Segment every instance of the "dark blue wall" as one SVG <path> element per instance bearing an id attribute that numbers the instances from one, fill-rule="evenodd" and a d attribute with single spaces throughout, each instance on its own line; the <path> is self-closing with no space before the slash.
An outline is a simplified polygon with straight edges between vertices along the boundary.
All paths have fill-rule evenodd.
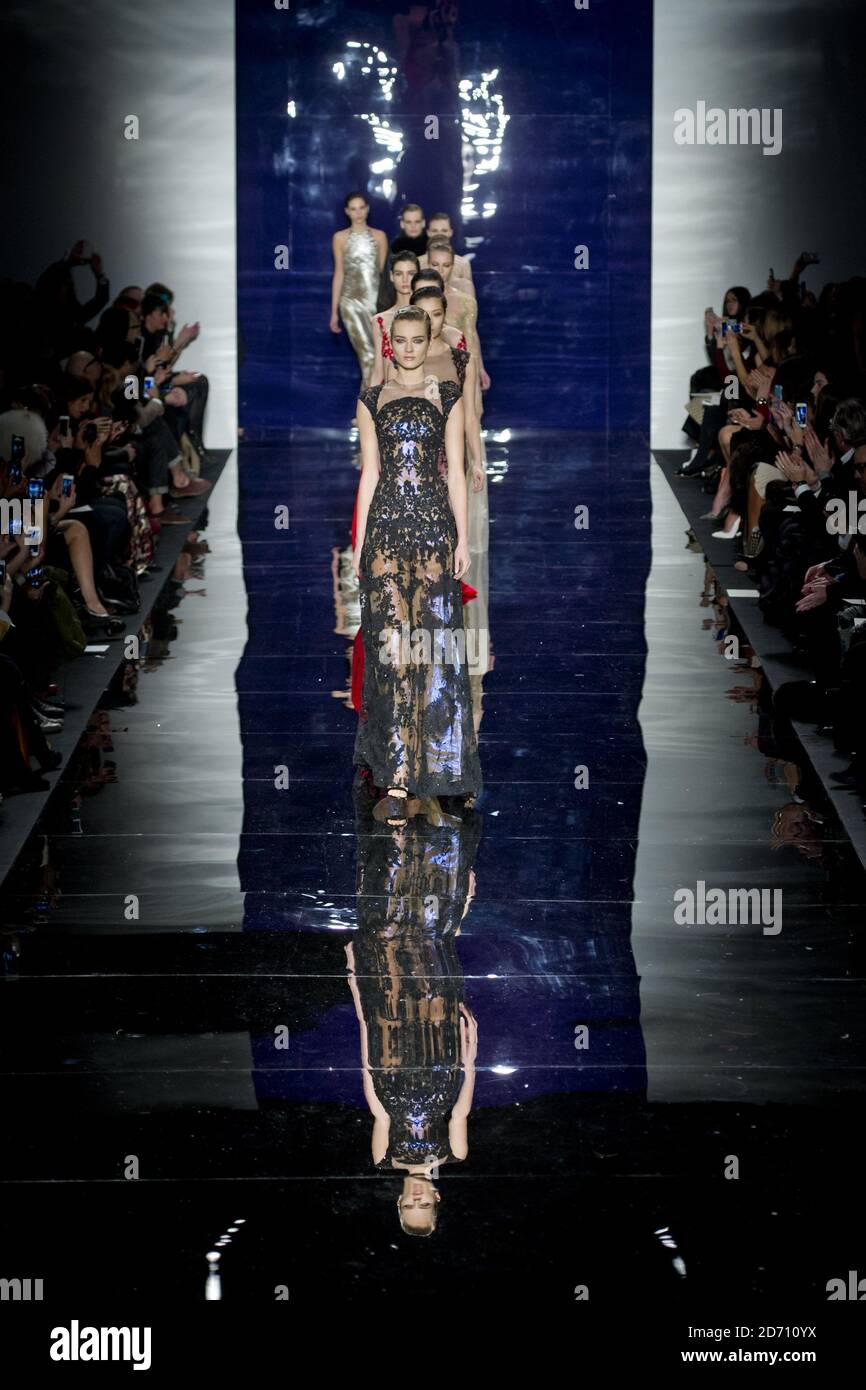
<path id="1" fill-rule="evenodd" d="M 645 427 L 649 397 L 651 0 L 591 0 L 588 11 L 576 10 L 571 0 L 463 1 L 456 31 L 459 77 L 498 71 L 491 84 L 507 116 L 499 168 L 478 180 L 482 199 L 496 206 L 493 216 L 466 219 L 456 243 L 474 246 L 482 344 L 494 385 L 487 397 L 492 423 L 511 426 L 547 424 L 594 428 Z M 362 114 L 375 115 L 404 134 L 404 154 L 395 172 L 396 202 L 419 201 L 431 212 L 440 202 L 456 213 L 463 179 L 457 99 L 446 81 L 438 90 L 412 90 L 398 74 L 391 103 L 385 100 L 375 72 L 364 76 L 347 40 L 375 43 L 396 63 L 391 16 L 410 7 L 339 0 L 293 1 L 288 11 L 239 0 L 237 15 L 238 262 L 241 424 L 249 437 L 282 435 L 292 424 L 343 427 L 351 417 L 358 376 L 349 341 L 328 331 L 332 232 L 345 224 L 341 209 L 347 190 L 377 183 L 369 165 L 386 154 Z M 396 233 L 396 209 L 373 195 L 370 223 Z M 424 115 L 440 113 L 440 140 L 424 140 Z M 274 246 L 289 246 L 290 270 L 274 269 Z M 574 269 L 574 246 L 589 246 L 590 269 Z M 347 62 L 346 77 L 338 81 L 332 65 Z"/>

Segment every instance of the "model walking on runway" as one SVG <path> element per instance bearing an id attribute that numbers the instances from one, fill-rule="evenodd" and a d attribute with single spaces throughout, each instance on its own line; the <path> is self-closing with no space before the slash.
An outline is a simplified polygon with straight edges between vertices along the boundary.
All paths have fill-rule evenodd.
<path id="1" fill-rule="evenodd" d="M 482 491 L 486 480 L 482 465 L 482 445 L 479 420 L 475 411 L 477 360 L 467 349 L 455 346 L 448 338 L 459 336 L 457 330 L 444 328 L 448 302 L 445 293 L 432 285 L 424 285 L 413 293 L 411 303 L 424 309 L 431 321 L 430 346 L 425 363 L 426 371 L 435 374 L 439 381 L 454 381 L 460 385 L 465 412 L 467 481 L 471 491 Z M 391 372 L 387 364 L 385 380 L 390 379 Z"/>
<path id="2" fill-rule="evenodd" d="M 453 230 L 450 215 L 444 212 L 438 212 L 431 217 L 427 225 L 428 240 L 444 240 L 453 244 Z M 463 282 L 469 287 L 468 291 L 476 298 L 471 261 L 465 256 L 455 253 L 455 257 L 453 275 L 459 282 Z M 419 257 L 421 268 L 428 268 L 429 264 L 427 251 Z"/>
<path id="3" fill-rule="evenodd" d="M 490 379 L 484 365 L 480 341 L 477 329 L 477 303 L 473 294 L 451 287 L 454 274 L 455 254 L 452 245 L 443 238 L 429 242 L 427 253 L 428 268 L 437 270 L 443 278 L 443 286 L 449 299 L 448 322 L 465 334 L 467 348 L 476 354 L 478 360 L 480 389 L 489 390 Z M 483 410 L 479 408 L 479 415 L 483 414 Z"/>
<path id="4" fill-rule="evenodd" d="M 374 325 L 375 358 L 371 373 L 366 384 L 371 386 L 379 384 L 387 380 L 391 360 L 390 331 L 394 316 L 400 307 L 407 307 L 418 288 L 430 284 L 444 291 L 444 282 L 440 274 L 436 271 L 416 269 L 410 279 L 408 295 L 398 298 L 396 305 L 377 314 Z M 459 330 L 449 329 L 448 343 L 466 348 L 465 338 Z M 417 257 L 412 258 L 417 262 Z"/>
<path id="5" fill-rule="evenodd" d="M 488 544 L 489 540 L 489 517 L 485 446 L 477 410 L 479 395 L 477 362 L 474 354 L 452 345 L 446 336 L 456 332 L 444 325 L 448 301 L 446 294 L 429 284 L 413 293 L 412 302 L 425 310 L 431 321 L 431 344 L 425 364 L 426 370 L 433 372 L 439 379 L 457 381 L 461 388 L 464 407 L 468 501 L 467 537 L 472 568 L 472 584 L 475 591 L 474 601 L 464 609 L 468 651 L 470 655 L 470 682 L 477 731 L 480 724 L 482 687 L 482 679 L 488 670 L 490 661 Z"/>
<path id="6" fill-rule="evenodd" d="M 359 577 L 365 663 L 362 701 L 355 746 L 354 763 L 369 768 L 374 784 L 386 793 L 376 810 L 377 817 L 397 826 L 407 822 L 407 797 L 456 796 L 474 798 L 481 789 L 481 773 L 472 715 L 460 580 L 469 568 L 466 483 L 464 471 L 464 412 L 459 385 L 424 372 L 431 331 L 429 316 L 416 306 L 399 310 L 392 323 L 391 346 L 397 366 L 391 382 L 362 390 L 358 412 L 363 467 L 358 499 L 354 568 Z M 439 474 L 438 459 L 443 443 L 447 461 L 446 477 Z"/>
<path id="7" fill-rule="evenodd" d="M 385 304 L 381 295 L 379 303 L 383 305 L 373 316 L 371 327 L 374 346 L 374 362 L 364 384 L 371 385 L 382 379 L 376 369 L 382 358 L 383 350 L 393 317 L 399 308 L 408 306 L 412 292 L 412 282 L 419 269 L 418 257 L 412 252 L 401 252 L 389 255 L 389 264 L 386 273 L 393 297 L 393 303 Z"/>
<path id="8" fill-rule="evenodd" d="M 345 327 L 357 357 L 362 376 L 362 386 L 367 383 L 374 358 L 374 348 L 371 320 L 376 311 L 380 276 L 389 249 L 385 233 L 367 226 L 369 206 L 363 194 L 354 192 L 346 199 L 345 210 L 351 226 L 335 233 L 332 239 L 333 267 L 330 328 L 333 333 L 341 333 L 340 318 Z"/>

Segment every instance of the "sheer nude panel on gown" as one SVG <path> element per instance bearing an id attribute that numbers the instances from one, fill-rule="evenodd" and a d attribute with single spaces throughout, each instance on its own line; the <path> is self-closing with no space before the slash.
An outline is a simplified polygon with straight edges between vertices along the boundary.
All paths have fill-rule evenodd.
<path id="1" fill-rule="evenodd" d="M 361 627 L 364 645 L 364 682 L 354 761 L 369 767 L 377 787 L 402 787 L 419 796 L 476 795 L 482 784 L 472 712 L 461 584 L 453 575 L 456 529 L 445 478 L 438 468 L 447 417 L 462 392 L 456 382 L 439 382 L 432 374 L 417 388 L 406 388 L 393 381 L 363 390 L 360 398 L 375 421 L 381 472 L 370 506 L 360 562 Z"/>

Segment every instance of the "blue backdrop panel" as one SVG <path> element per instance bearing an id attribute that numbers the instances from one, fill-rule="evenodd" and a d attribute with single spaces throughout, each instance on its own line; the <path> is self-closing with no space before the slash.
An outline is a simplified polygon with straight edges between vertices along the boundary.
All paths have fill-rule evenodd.
<path id="1" fill-rule="evenodd" d="M 371 203 L 371 224 L 395 235 L 399 206 L 408 200 L 452 212 L 458 248 L 473 251 L 482 344 L 493 385 L 486 399 L 495 419 L 513 427 L 542 424 L 592 428 L 643 428 L 648 412 L 652 7 L 648 0 L 595 0 L 583 11 L 568 0 L 461 2 L 457 24 L 435 67 L 426 72 L 417 53 L 399 59 L 393 17 L 410 6 L 320 0 L 283 10 L 239 0 L 237 15 L 238 263 L 241 423 L 250 438 L 282 435 L 293 425 L 344 427 L 351 417 L 358 376 L 348 336 L 329 333 L 331 234 L 344 224 L 342 202 L 349 189 L 364 189 Z M 588 247 L 589 269 L 574 268 L 577 245 Z M 438 118 L 438 139 L 428 139 L 431 114 Z"/>

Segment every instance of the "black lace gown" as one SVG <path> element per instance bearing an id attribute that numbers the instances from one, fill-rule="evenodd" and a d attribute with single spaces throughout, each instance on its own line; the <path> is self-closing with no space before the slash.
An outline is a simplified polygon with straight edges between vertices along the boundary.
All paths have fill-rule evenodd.
<path id="1" fill-rule="evenodd" d="M 453 575 L 456 529 L 446 483 L 437 466 L 448 416 L 462 392 L 458 383 L 428 377 L 420 388 L 407 388 L 394 381 L 365 389 L 359 397 L 375 421 L 381 471 L 370 505 L 361 558 L 360 593 L 365 674 L 353 762 L 369 767 L 377 787 L 403 787 L 416 796 L 478 795 L 482 781 L 471 708 L 461 584 Z"/>

